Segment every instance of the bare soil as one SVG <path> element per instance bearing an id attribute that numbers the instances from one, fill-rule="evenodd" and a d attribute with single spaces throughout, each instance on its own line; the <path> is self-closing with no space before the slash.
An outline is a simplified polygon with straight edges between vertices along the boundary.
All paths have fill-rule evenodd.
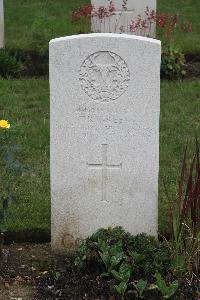
<path id="1" fill-rule="evenodd" d="M 54 266 L 58 264 L 58 261 L 62 261 L 63 257 L 57 257 L 51 253 L 50 244 L 14 244 L 9 246 L 4 246 L 2 258 L 0 262 L 0 300 L 34 300 L 37 298 L 35 296 L 37 291 L 36 287 L 36 283 L 38 279 L 45 274 L 48 270 L 53 268 Z"/>

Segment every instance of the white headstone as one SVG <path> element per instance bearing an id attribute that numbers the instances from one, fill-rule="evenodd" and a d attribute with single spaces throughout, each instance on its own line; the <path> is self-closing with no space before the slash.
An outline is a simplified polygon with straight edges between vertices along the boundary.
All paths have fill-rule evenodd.
<path id="1" fill-rule="evenodd" d="M 92 17 L 91 24 L 93 32 L 106 32 L 119 33 L 123 32 L 126 33 L 130 33 L 142 36 L 155 37 L 156 23 L 148 20 L 148 17 L 145 12 L 147 10 L 147 6 L 150 11 L 156 11 L 156 0 L 128 0 L 125 6 L 125 10 L 123 6 L 126 1 L 120 0 L 113 0 L 112 3 L 114 4 L 115 10 L 114 14 L 102 20 L 98 17 Z M 91 4 L 93 5 L 95 12 L 101 7 L 109 8 L 109 0 L 91 0 Z M 141 20 L 145 20 L 146 24 L 141 21 L 139 27 L 135 26 L 138 20 L 138 16 L 141 16 Z M 142 28 L 144 24 L 147 28 Z M 132 24 L 132 27 L 129 26 Z M 134 21 L 134 23 L 131 22 Z"/>
<path id="2" fill-rule="evenodd" d="M 120 225 L 133 234 L 145 232 L 157 236 L 157 219 L 158 209 L 157 205 L 158 187 L 159 153 L 159 121 L 160 99 L 160 41 L 131 35 L 105 33 L 73 36 L 55 39 L 50 42 L 50 81 L 51 103 L 51 186 L 52 208 L 52 246 L 54 250 L 72 250 L 77 241 L 90 235 L 100 228 Z"/>
<path id="3" fill-rule="evenodd" d="M 3 0 L 0 0 L 0 48 L 3 48 L 4 46 L 4 11 Z"/>

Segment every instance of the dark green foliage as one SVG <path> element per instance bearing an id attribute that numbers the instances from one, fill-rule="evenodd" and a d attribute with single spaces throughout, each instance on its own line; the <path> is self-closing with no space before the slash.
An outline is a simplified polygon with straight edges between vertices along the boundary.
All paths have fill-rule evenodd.
<path id="1" fill-rule="evenodd" d="M 170 45 L 165 48 L 164 48 L 162 52 L 161 63 L 161 77 L 170 79 L 174 79 L 181 78 L 185 75 L 186 75 L 185 66 L 186 60 L 185 62 L 185 57 L 181 50 L 178 49 L 178 48 L 171 45 Z"/>
<path id="2" fill-rule="evenodd" d="M 140 298 L 144 298 L 143 297 L 144 292 L 147 287 L 148 282 L 145 280 L 145 281 L 142 279 L 141 278 L 138 282 L 134 283 L 134 286 L 136 289 Z"/>
<path id="3" fill-rule="evenodd" d="M 20 64 L 15 57 L 16 56 L 11 55 L 8 50 L 4 49 L 0 49 L 0 77 L 7 78 L 15 78 L 19 76 L 21 68 L 21 66 Z"/>
<path id="4" fill-rule="evenodd" d="M 162 300 L 166 299 L 177 300 L 181 300 L 198 299 L 199 293 L 198 287 L 199 281 L 195 277 L 194 281 L 190 281 L 187 273 L 176 276 L 173 274 L 172 255 L 166 241 L 156 241 L 155 239 L 144 234 L 133 236 L 125 232 L 120 226 L 115 228 L 101 229 L 85 240 L 79 245 L 74 257 L 66 259 L 67 264 L 66 269 L 50 271 L 39 279 L 40 291 L 41 299 L 46 299 L 46 294 L 54 296 L 48 298 L 53 300 L 57 292 L 58 299 L 94 299 L 137 300 L 141 299 L 148 300 Z M 153 261 L 157 262 L 158 269 L 154 264 L 154 269 L 145 273 L 143 269 L 145 265 L 149 267 Z M 166 263 L 168 261 L 168 267 L 165 271 Z M 153 258 L 153 249 L 156 255 Z M 161 267 L 163 261 L 165 267 Z M 157 258 L 160 253 L 160 259 Z M 51 282 L 51 288 L 49 288 Z"/>
<path id="5" fill-rule="evenodd" d="M 167 285 L 165 281 L 162 277 L 161 274 L 157 273 L 155 275 L 156 280 L 156 284 L 158 287 L 160 291 L 164 298 L 164 299 L 168 299 L 172 297 L 176 292 L 178 288 L 179 284 L 178 285 L 178 280 L 173 281 L 173 282 L 168 285 Z"/>
<path id="6" fill-rule="evenodd" d="M 126 232 L 121 227 L 101 229 L 94 234 L 80 245 L 77 251 L 75 261 L 76 266 L 83 270 L 86 268 L 93 269 L 95 264 L 102 277 L 107 277 L 114 278 L 116 284 L 114 287 L 123 300 L 130 281 L 144 280 L 137 282 L 134 286 L 141 298 L 147 285 L 146 279 L 153 278 L 156 273 L 162 274 L 164 276 L 170 272 L 171 272 L 171 255 L 170 250 L 166 243 L 160 243 L 155 240 L 155 238 L 142 234 L 135 236 L 133 236 Z"/>
<path id="7" fill-rule="evenodd" d="M 122 282 L 119 283 L 119 285 L 116 285 L 114 286 L 117 292 L 120 296 L 121 299 L 125 299 L 124 298 L 127 288 L 127 283 L 122 281 Z"/>
<path id="8" fill-rule="evenodd" d="M 112 270 L 112 274 L 115 278 L 117 280 L 121 282 L 123 282 L 127 283 L 129 280 L 131 276 L 132 270 L 132 265 L 130 264 L 131 263 L 125 262 L 120 265 L 118 273 L 116 270 Z"/>
<path id="9" fill-rule="evenodd" d="M 39 45 L 38 44 L 33 47 L 34 48 L 26 49 L 11 49 L 9 50 L 10 54 L 15 55 L 16 59 L 21 62 L 22 66 L 23 66 L 20 72 L 20 76 L 27 77 L 42 76 L 46 76 L 48 75 L 49 67 L 49 59 L 48 42 L 45 49 L 44 47 L 38 50 Z"/>

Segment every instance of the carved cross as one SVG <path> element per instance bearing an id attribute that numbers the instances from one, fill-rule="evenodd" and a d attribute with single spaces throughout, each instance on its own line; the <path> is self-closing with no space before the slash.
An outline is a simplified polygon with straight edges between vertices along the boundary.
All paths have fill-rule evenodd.
<path id="1" fill-rule="evenodd" d="M 102 171 L 102 201 L 107 202 L 107 170 L 111 169 L 112 170 L 118 169 L 118 170 L 122 168 L 122 163 L 121 163 L 117 165 L 108 164 L 107 161 L 107 151 L 108 145 L 106 144 L 102 144 L 102 163 L 100 164 L 91 164 L 87 163 L 88 167 L 91 169 L 101 169 Z"/>

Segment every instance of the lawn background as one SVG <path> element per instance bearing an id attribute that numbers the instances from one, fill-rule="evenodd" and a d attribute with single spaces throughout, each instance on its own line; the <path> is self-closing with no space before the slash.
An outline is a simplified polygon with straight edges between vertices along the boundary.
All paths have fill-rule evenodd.
<path id="1" fill-rule="evenodd" d="M 9 48 L 22 48 L 26 49 L 32 47 L 33 42 L 37 43 L 38 33 L 39 31 L 42 38 L 47 44 L 50 39 L 57 37 L 74 34 L 83 29 L 78 26 L 73 26 L 70 21 L 70 15 L 73 8 L 85 3 L 90 3 L 86 0 L 9 0 L 5 0 L 5 28 L 6 46 Z M 182 47 L 185 52 L 200 52 L 200 40 L 199 36 L 200 30 L 200 24 L 199 20 L 200 10 L 199 0 L 181 0 L 177 1 L 171 0 L 158 0 L 158 10 L 164 12 L 177 13 L 185 18 L 193 24 L 193 32 L 186 34 L 178 32 L 175 37 L 175 42 Z"/>

